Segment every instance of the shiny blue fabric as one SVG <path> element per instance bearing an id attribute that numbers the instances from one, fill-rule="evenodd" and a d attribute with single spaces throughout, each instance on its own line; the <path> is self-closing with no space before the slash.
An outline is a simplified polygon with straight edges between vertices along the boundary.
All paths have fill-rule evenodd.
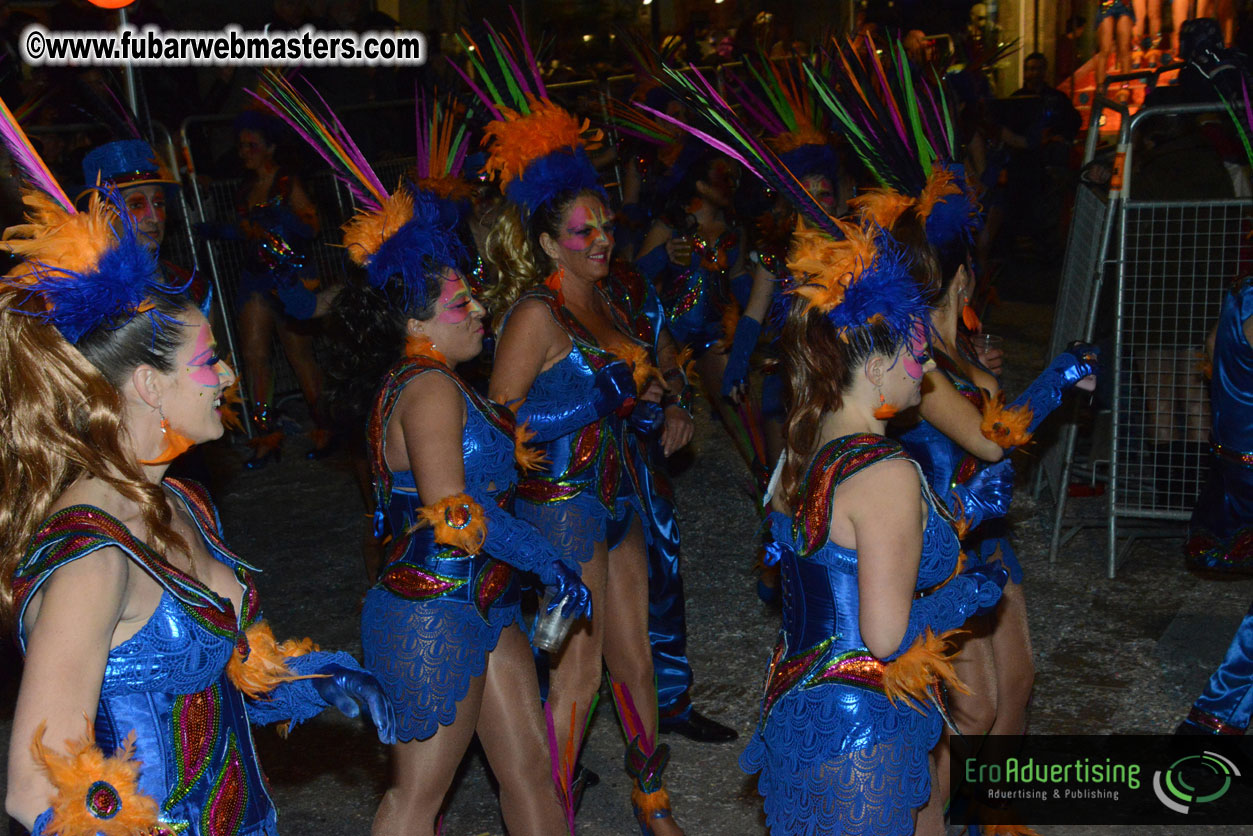
<path id="1" fill-rule="evenodd" d="M 952 489 L 957 483 L 958 472 L 966 459 L 974 458 L 927 421 L 921 420 L 916 424 L 900 432 L 893 427 L 893 436 L 899 440 L 913 459 L 917 461 L 935 493 L 955 512 L 955 501 Z M 994 519 L 981 524 L 968 533 L 963 545 L 968 557 L 967 566 L 979 565 L 992 561 L 999 547 L 1001 561 L 1008 570 L 1013 583 L 1022 584 L 1023 572 L 1008 534 L 1008 527 L 1003 519 Z M 977 387 L 949 367 L 939 366 L 938 370 L 945 374 L 958 390 L 968 396 L 979 394 Z M 982 462 L 978 462 L 979 468 L 987 465 Z"/>
<path id="2" fill-rule="evenodd" d="M 1206 482 L 1191 518 L 1189 545 L 1189 562 L 1198 567 L 1223 570 L 1249 570 L 1253 517 L 1253 466 L 1214 454 Z M 1253 315 L 1253 279 L 1245 278 L 1224 299 L 1216 336 L 1211 387 L 1212 442 L 1236 454 L 1253 452 L 1253 351 L 1243 334 L 1243 322 Z M 1192 711 L 1241 733 L 1248 728 L 1253 710 L 1253 607 L 1241 623 L 1219 668 L 1214 672 Z"/>
<path id="3" fill-rule="evenodd" d="M 742 770 L 757 774 L 768 826 L 773 834 L 894 836 L 913 833 L 912 811 L 926 803 L 930 793 L 928 754 L 939 738 L 943 721 L 935 706 L 892 705 L 882 693 L 838 682 L 810 685 L 802 678 L 779 697 L 764 715 L 740 760 Z M 791 658 L 830 639 L 816 670 L 846 651 L 865 649 L 860 636 L 856 552 L 828 541 L 808 557 L 799 556 L 805 545 L 793 535 L 792 519 L 773 511 L 768 520 L 774 540 L 780 545 L 784 606 L 780 658 Z M 929 491 L 920 486 L 920 495 L 929 505 L 916 588 L 922 590 L 943 582 L 954 570 L 959 549 L 951 524 L 936 511 Z"/>
<path id="4" fill-rule="evenodd" d="M 740 248 L 738 243 L 728 248 L 726 255 L 727 269 L 713 270 L 703 266 L 701 254 L 694 250 L 688 268 L 679 268 L 670 262 L 663 244 L 636 259 L 636 267 L 653 284 L 661 277 L 662 298 L 667 314 L 667 327 L 676 342 L 690 347 L 698 357 L 723 338 L 722 318 L 724 307 L 734 299 L 742 309 L 746 305 L 752 282 L 751 276 L 746 272 L 733 277 L 727 274 L 738 265 Z M 729 228 L 723 235 L 734 233 Z"/>
<path id="5" fill-rule="evenodd" d="M 215 633 L 200 624 L 189 608 L 188 592 L 166 577 L 153 573 L 145 561 L 119 543 L 101 538 L 95 548 L 76 554 L 75 560 L 104 547 L 118 547 L 165 588 L 155 612 L 138 632 L 109 652 L 94 726 L 99 749 L 114 752 L 135 731 L 135 759 L 141 762 L 138 790 L 159 802 L 161 819 L 192 836 L 273 836 L 277 833 L 275 811 L 256 758 L 249 724 L 252 701 L 246 701 L 226 676 L 226 666 L 235 648 L 236 638 Z M 240 571 L 245 566 L 218 549 L 207 536 L 204 543 L 212 557 Z M 61 562 L 34 579 L 35 590 L 66 562 Z M 36 561 L 41 553 L 33 551 L 23 563 Z M 25 646 L 25 629 L 19 629 L 19 641 Z M 320 711 L 326 704 L 319 699 L 314 707 Z M 194 747 L 183 742 L 190 739 L 202 744 Z"/>
<path id="6" fill-rule="evenodd" d="M 1244 337 L 1243 324 L 1253 313 L 1253 279 L 1245 278 L 1224 299 L 1216 334 L 1210 395 L 1211 415 L 1211 442 L 1228 455 L 1211 455 L 1207 478 L 1192 514 L 1188 547 L 1189 562 L 1193 567 L 1225 571 L 1253 571 L 1253 465 L 1236 460 L 1244 454 L 1253 454 L 1253 350 Z"/>
<path id="7" fill-rule="evenodd" d="M 435 543 L 430 528 L 409 532 L 422 505 L 411 471 L 393 471 L 391 495 L 387 496 L 385 512 L 390 527 L 404 546 L 393 551 L 381 577 L 391 570 L 409 568 L 470 582 L 454 592 L 431 600 L 411 600 L 379 583 L 368 592 L 362 609 L 361 626 L 365 667 L 377 677 L 396 713 L 398 741 L 426 740 L 455 719 L 458 704 L 467 694 L 471 680 L 485 672 L 488 654 L 496 647 L 501 631 L 520 620 L 520 597 L 516 580 L 510 577 L 507 588 L 482 616 L 472 599 L 475 579 L 497 559 L 508 563 L 514 548 L 526 548 L 528 540 L 544 545 L 537 531 L 519 532 L 515 542 L 501 541 L 499 527 L 510 515 L 496 504 L 497 495 L 515 486 L 514 440 L 492 423 L 462 386 L 467 418 L 462 435 L 465 490 L 487 513 L 488 542 L 479 556 L 448 556 L 451 550 Z M 412 368 L 402 363 L 387 379 L 377 407 L 386 411 L 377 417 L 383 430 L 375 440 L 374 462 L 382 462 L 391 402 L 414 377 Z M 416 374 L 449 374 L 429 368 Z M 550 563 L 550 552 L 544 551 L 543 562 Z"/>

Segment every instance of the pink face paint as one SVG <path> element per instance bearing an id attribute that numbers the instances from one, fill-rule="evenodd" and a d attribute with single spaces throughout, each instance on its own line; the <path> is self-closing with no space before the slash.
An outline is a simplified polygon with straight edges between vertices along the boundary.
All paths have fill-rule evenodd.
<path id="1" fill-rule="evenodd" d="M 438 321 L 449 324 L 458 324 L 464 321 L 475 313 L 483 310 L 482 306 L 474 299 L 464 278 L 455 273 L 445 279 L 439 301 L 440 310 L 437 316 Z"/>
<path id="2" fill-rule="evenodd" d="M 559 242 L 562 247 L 575 252 L 582 252 L 591 248 L 601 236 L 613 245 L 613 228 L 612 217 L 607 214 L 603 206 L 598 204 L 592 209 L 581 203 L 577 203 L 571 210 Z"/>
<path id="3" fill-rule="evenodd" d="M 924 367 L 929 359 L 929 347 L 925 325 L 918 323 L 914 328 L 908 345 L 902 356 L 905 371 L 912 379 L 921 380 L 924 375 Z"/>
<path id="4" fill-rule="evenodd" d="M 192 357 L 188 364 L 189 378 L 194 382 L 207 388 L 216 388 L 220 381 L 219 375 L 216 367 L 220 360 L 216 354 L 215 347 L 210 343 L 211 336 L 208 324 L 199 326 Z"/>

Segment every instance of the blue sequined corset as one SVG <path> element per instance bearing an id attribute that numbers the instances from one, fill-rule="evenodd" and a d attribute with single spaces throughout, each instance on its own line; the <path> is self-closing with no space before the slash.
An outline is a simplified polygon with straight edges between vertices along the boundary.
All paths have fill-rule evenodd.
<path id="1" fill-rule="evenodd" d="M 742 308 L 746 303 L 751 281 L 746 274 L 729 279 L 728 272 L 737 264 L 739 257 L 738 234 L 728 229 L 708 250 L 708 255 L 703 255 L 698 248 L 694 248 L 691 266 L 678 273 L 669 281 L 664 300 L 668 319 L 668 328 L 677 342 L 689 346 L 699 355 L 724 337 L 722 321 L 725 309 L 733 300 Z M 666 264 L 672 272 L 674 265 Z"/>
<path id="2" fill-rule="evenodd" d="M 114 752 L 134 731 L 136 759 L 140 762 L 139 791 L 158 801 L 161 820 L 170 826 L 169 832 L 194 836 L 230 836 L 276 834 L 274 810 L 256 756 L 244 699 L 227 677 L 227 665 L 243 633 L 232 603 L 156 560 L 133 540 L 122 524 L 97 509 L 76 506 L 50 517 L 19 571 L 25 581 L 20 598 L 24 606 L 55 569 L 101 548 L 118 547 L 163 586 L 163 594 L 154 613 L 138 632 L 109 652 L 95 722 L 97 746 L 105 752 Z M 245 589 L 245 613 L 255 615 L 256 595 L 239 559 L 220 549 L 193 512 L 211 556 L 235 569 Z M 18 631 L 24 648 L 25 629 Z"/>
<path id="3" fill-rule="evenodd" d="M 783 635 L 789 657 L 832 639 L 829 651 L 833 655 L 865 647 L 860 636 L 856 551 L 829 541 L 815 552 L 802 558 L 795 550 L 801 545 L 793 539 L 790 517 L 772 511 L 769 522 L 773 537 L 779 542 L 791 544 L 794 548 L 782 550 L 781 564 L 783 588 Z M 916 589 L 923 590 L 941 583 L 952 573 L 959 544 L 951 523 L 929 506 Z"/>
<path id="4" fill-rule="evenodd" d="M 513 420 L 508 411 L 478 396 L 443 366 L 421 358 L 407 358 L 390 371 L 371 421 L 372 456 L 376 474 L 386 474 L 387 479 L 379 479 L 379 508 L 395 537 L 387 562 L 379 580 L 380 585 L 405 599 L 426 601 L 438 598 L 480 604 L 482 609 L 518 605 L 521 596 L 511 567 L 493 558 L 486 549 L 474 556 L 435 542 L 432 527 L 411 530 L 419 519 L 418 510 L 424 505 L 417 490 L 412 471 L 391 471 L 385 464 L 386 427 L 402 389 L 422 373 L 441 373 L 458 385 L 466 406 L 466 420 L 462 435 L 465 493 L 481 505 L 494 504 L 511 512 L 517 479 L 513 438 L 506 429 Z"/>

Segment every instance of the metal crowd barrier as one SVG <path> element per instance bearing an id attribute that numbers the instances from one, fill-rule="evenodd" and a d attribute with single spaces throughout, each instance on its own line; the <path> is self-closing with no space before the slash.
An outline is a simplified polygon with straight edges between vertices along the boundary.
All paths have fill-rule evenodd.
<path id="1" fill-rule="evenodd" d="M 1090 341 L 1096 334 L 1102 274 L 1107 265 L 1114 279 L 1112 351 L 1102 359 L 1113 381 L 1112 410 L 1109 422 L 1107 544 L 1107 575 L 1114 577 L 1118 561 L 1140 536 L 1178 536 L 1178 523 L 1188 519 L 1206 475 L 1209 423 L 1207 388 L 1200 366 L 1206 335 L 1217 318 L 1225 290 L 1247 265 L 1242 265 L 1244 234 L 1253 213 L 1253 201 L 1246 198 L 1153 201 L 1135 198 L 1133 165 L 1137 139 L 1150 119 L 1216 112 L 1214 104 L 1144 108 L 1122 124 L 1098 256 L 1093 268 L 1087 321 L 1081 337 Z M 1073 431 L 1062 448 L 1062 466 L 1053 479 L 1046 462 L 1044 477 L 1057 501 L 1051 557 L 1059 546 L 1067 485 L 1074 458 Z M 1084 256 L 1083 230 L 1072 230 L 1071 244 L 1076 262 Z M 1064 336 L 1054 327 L 1054 351 L 1064 346 Z M 1059 318 L 1073 323 L 1073 313 L 1061 314 Z M 1128 537 L 1120 551 L 1118 541 L 1120 533 Z"/>

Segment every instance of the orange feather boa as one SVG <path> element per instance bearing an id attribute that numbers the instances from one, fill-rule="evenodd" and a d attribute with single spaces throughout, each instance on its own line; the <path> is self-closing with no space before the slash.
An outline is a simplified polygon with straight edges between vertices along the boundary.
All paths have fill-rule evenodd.
<path id="1" fill-rule="evenodd" d="M 1028 428 L 1033 417 L 1033 413 L 1030 407 L 1026 405 L 1014 408 L 1005 406 L 1003 394 L 998 393 L 995 397 L 985 398 L 985 403 L 981 428 L 983 435 L 1005 449 L 1025 444 L 1032 438 Z"/>
<path id="2" fill-rule="evenodd" d="M 921 712 L 921 704 L 927 700 L 927 688 L 938 682 L 942 682 L 951 690 L 966 694 L 971 692 L 957 676 L 951 661 L 956 656 L 951 639 L 961 631 L 949 631 L 938 637 L 928 628 L 905 653 L 885 665 L 883 676 L 884 693 L 894 706 L 899 699 Z"/>

